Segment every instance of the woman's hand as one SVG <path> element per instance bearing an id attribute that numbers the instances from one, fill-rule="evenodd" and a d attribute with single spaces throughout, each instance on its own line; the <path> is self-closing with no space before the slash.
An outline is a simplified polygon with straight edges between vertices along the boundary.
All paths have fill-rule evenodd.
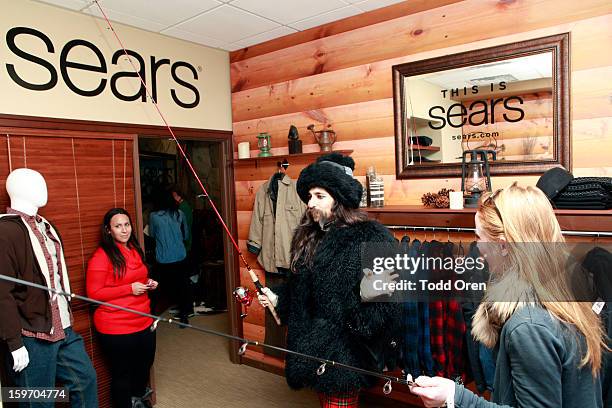
<path id="1" fill-rule="evenodd" d="M 131 284 L 132 288 L 132 293 L 137 296 L 141 295 L 147 291 L 148 290 L 148 286 L 140 282 L 135 282 Z"/>
<path id="2" fill-rule="evenodd" d="M 454 403 L 455 382 L 449 379 L 438 377 L 434 377 L 420 376 L 415 380 L 416 386 L 411 386 L 410 391 L 414 394 L 419 396 L 426 407 L 438 407 L 443 406 L 448 402 Z"/>
<path id="3" fill-rule="evenodd" d="M 258 295 L 258 300 L 262 307 L 268 308 L 267 307 L 271 304 L 275 308 L 278 303 L 278 296 L 268 288 L 264 287 L 261 291 L 265 294 L 263 295 Z"/>
<path id="4" fill-rule="evenodd" d="M 148 279 L 146 285 L 149 291 L 150 290 L 155 290 L 158 286 L 158 282 L 152 279 Z"/>

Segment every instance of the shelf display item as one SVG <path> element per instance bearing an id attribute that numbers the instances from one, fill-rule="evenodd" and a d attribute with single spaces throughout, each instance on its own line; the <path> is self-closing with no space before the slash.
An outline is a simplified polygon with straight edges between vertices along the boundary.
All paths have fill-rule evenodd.
<path id="1" fill-rule="evenodd" d="M 243 159 L 250 158 L 250 146 L 249 142 L 242 142 L 238 144 L 238 157 L 239 159 Z"/>
<path id="2" fill-rule="evenodd" d="M 377 176 L 375 168 L 371 165 L 368 169 L 367 173 L 368 201 L 370 207 L 384 207 L 384 182 L 382 176 Z"/>
<path id="3" fill-rule="evenodd" d="M 491 193 L 491 184 L 489 162 L 489 154 L 495 161 L 497 152 L 488 150 L 469 150 L 462 153 L 462 182 L 461 186 L 464 196 L 465 208 L 476 208 L 482 194 L 487 191 Z M 470 156 L 470 160 L 468 162 L 468 156 Z"/>
<path id="4" fill-rule="evenodd" d="M 297 154 L 302 153 L 302 142 L 303 141 L 299 140 L 299 135 L 297 127 L 291 124 L 288 136 L 288 142 L 289 154 Z"/>
<path id="5" fill-rule="evenodd" d="M 331 129 L 331 125 L 327 125 L 327 129 L 318 131 L 314 131 L 314 124 L 311 124 L 306 128 L 311 131 L 320 147 L 321 151 L 330 152 L 332 151 L 332 146 L 336 141 L 336 133 Z"/>
<path id="6" fill-rule="evenodd" d="M 272 156 L 271 151 L 271 136 L 267 133 L 263 132 L 265 133 L 259 133 L 257 136 L 258 142 L 258 146 L 260 150 L 258 157 L 268 157 Z"/>

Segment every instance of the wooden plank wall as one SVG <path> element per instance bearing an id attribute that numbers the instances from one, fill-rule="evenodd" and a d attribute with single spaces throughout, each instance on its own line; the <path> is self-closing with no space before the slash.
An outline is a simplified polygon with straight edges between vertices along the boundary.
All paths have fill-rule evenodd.
<path id="1" fill-rule="evenodd" d="M 133 160 L 133 136 L 81 132 L 38 130 L 29 131 L 0 129 L 2 135 L 0 146 L 0 202 L 1 213 L 11 203 L 4 186 L 11 169 L 26 167 L 40 172 L 46 180 L 48 191 L 48 204 L 40 210 L 40 214 L 55 224 L 62 237 L 72 292 L 85 296 L 85 270 L 89 258 L 99 243 L 101 222 L 105 212 L 112 207 L 125 207 L 136 220 Z M 75 331 L 82 335 L 89 355 L 97 372 L 100 407 L 110 407 L 110 376 L 99 345 L 95 338 L 90 305 L 76 299 L 72 304 Z"/>
<path id="2" fill-rule="evenodd" d="M 571 92 L 573 172 L 577 175 L 612 175 L 612 80 L 612 3 L 608 0 L 510 0 L 488 1 L 476 0 L 454 1 L 433 0 L 429 1 L 409 1 L 231 53 L 231 72 L 234 146 L 243 141 L 250 141 L 253 156 L 257 151 L 255 134 L 264 130 L 272 135 L 273 153 L 287 153 L 287 133 L 291 123 L 298 127 L 305 151 L 318 151 L 318 146 L 305 127 L 313 122 L 320 129 L 323 124 L 331 124 L 339 137 L 333 149 L 354 149 L 353 156 L 357 164 L 355 174 L 362 180 L 368 166 L 374 165 L 385 181 L 385 204 L 420 204 L 421 195 L 445 187 L 459 189 L 460 179 L 434 179 L 396 180 L 394 165 L 394 132 L 391 65 L 566 32 L 571 32 Z M 235 172 L 236 200 L 240 247 L 247 255 L 246 242 L 255 192 L 274 170 L 273 165 L 256 168 L 240 167 Z M 263 340 L 263 314 L 260 307 L 252 307 L 244 325 L 245 337 Z M 495 177 L 493 186 L 502 187 L 517 179 L 524 183 L 536 184 L 537 176 Z M 292 163 L 289 174 L 295 178 L 306 163 Z M 250 287 L 246 270 L 242 270 L 241 281 Z M 246 256 L 251 265 L 259 266 L 253 256 Z"/>

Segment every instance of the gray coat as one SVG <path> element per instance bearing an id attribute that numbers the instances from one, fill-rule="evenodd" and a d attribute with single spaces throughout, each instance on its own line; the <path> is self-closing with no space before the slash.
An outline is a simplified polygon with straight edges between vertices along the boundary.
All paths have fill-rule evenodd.
<path id="1" fill-rule="evenodd" d="M 554 318 L 544 308 L 534 305 L 524 305 L 515 310 L 503 325 L 496 348 L 497 355 L 493 394 L 490 402 L 477 396 L 458 384 L 455 390 L 455 407 L 460 408 L 491 408 L 495 407 L 548 408 L 602 408 L 601 384 L 599 378 L 593 378 L 590 366 L 578 368 L 586 347 L 583 337 L 572 328 Z M 475 318 L 475 330 L 495 330 L 493 326 L 476 323 L 478 312 Z M 486 337 L 490 333 L 476 333 L 472 332 L 477 336 Z M 512 302 L 504 302 L 498 308 L 506 307 Z M 495 314 L 495 306 L 488 312 Z"/>

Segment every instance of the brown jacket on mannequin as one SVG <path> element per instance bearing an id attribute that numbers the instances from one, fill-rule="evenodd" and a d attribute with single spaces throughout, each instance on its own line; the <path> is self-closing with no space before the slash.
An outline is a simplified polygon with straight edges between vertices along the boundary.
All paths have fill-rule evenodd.
<path id="1" fill-rule="evenodd" d="M 22 347 L 21 328 L 34 332 L 50 332 L 52 324 L 51 310 L 49 304 L 49 294 L 43 290 L 6 281 L 0 281 L 0 339 L 6 341 L 11 352 Z M 27 228 L 18 216 L 5 216 L 0 219 L 0 256 L 1 274 L 46 286 L 48 285 L 38 263 L 45 260 L 36 259 Z"/>

